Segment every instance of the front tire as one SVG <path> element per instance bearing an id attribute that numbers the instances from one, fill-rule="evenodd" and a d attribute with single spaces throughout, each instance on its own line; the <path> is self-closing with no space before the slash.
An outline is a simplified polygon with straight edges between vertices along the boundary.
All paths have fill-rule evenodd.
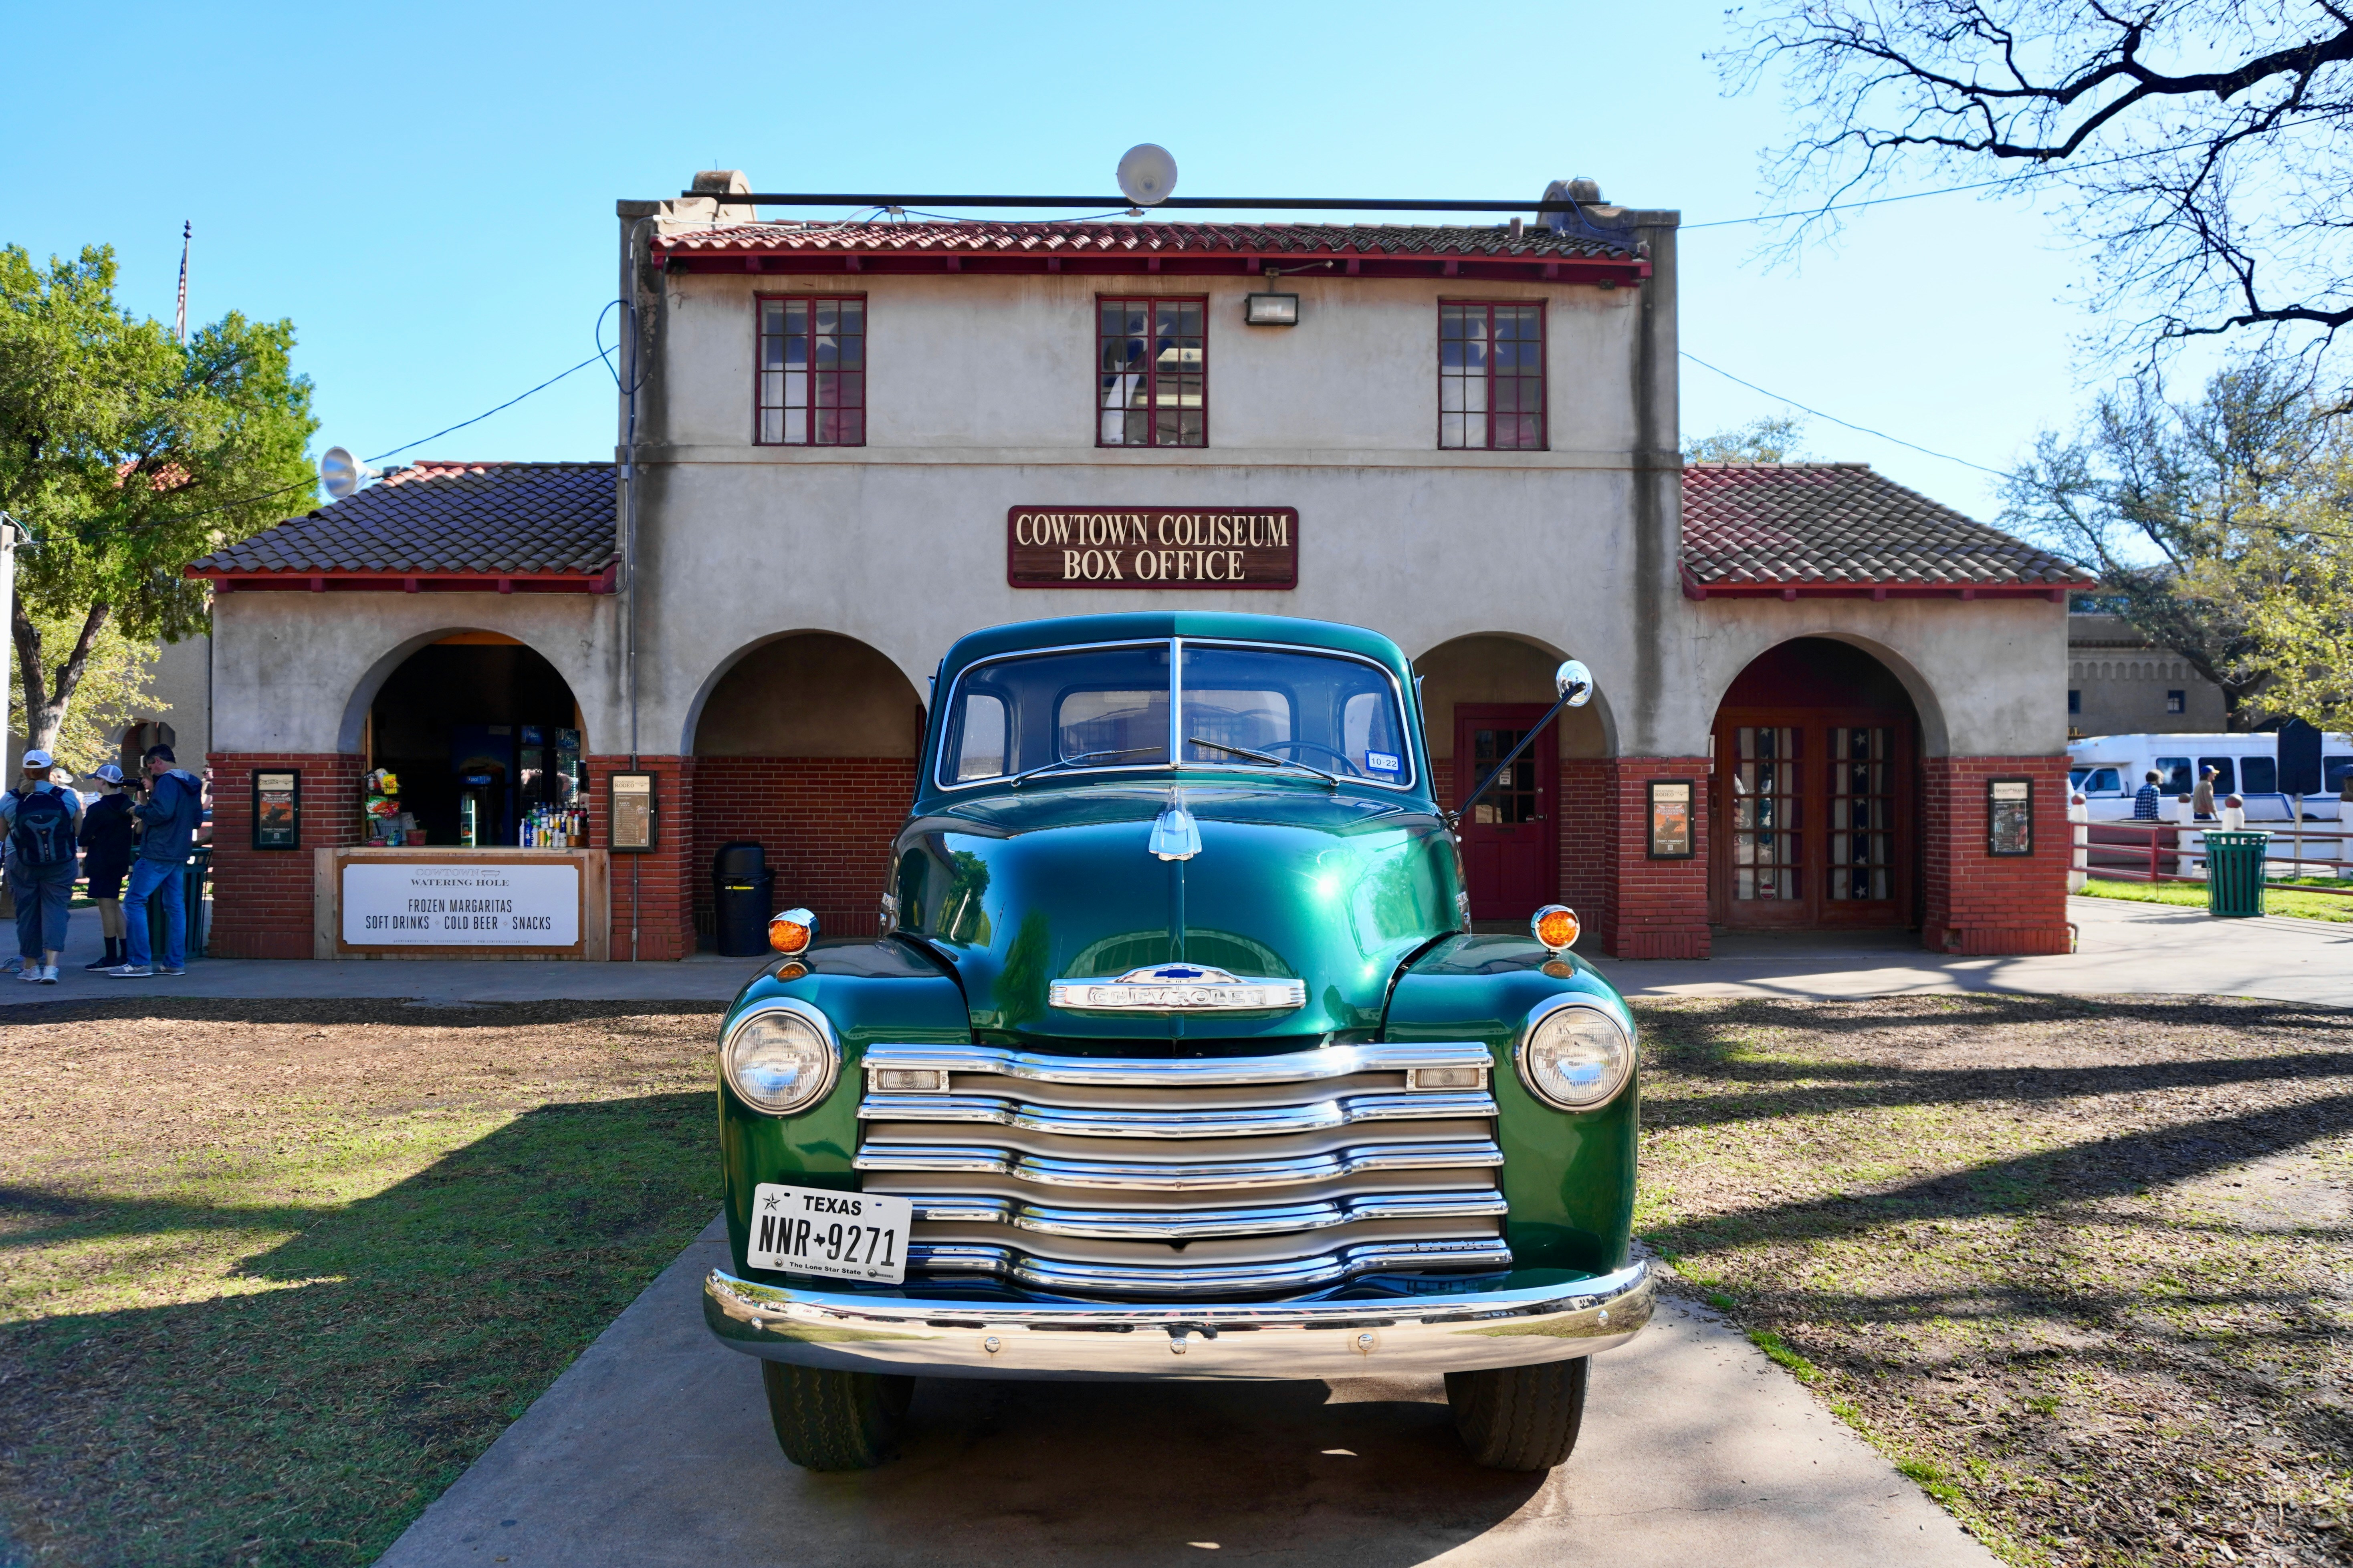
<path id="1" fill-rule="evenodd" d="M 889 1458 L 905 1431 L 907 1413 L 915 1383 L 914 1377 L 823 1370 L 763 1359 L 760 1369 L 775 1431 L 783 1453 L 797 1466 L 815 1472 L 873 1468 Z"/>
<path id="2" fill-rule="evenodd" d="M 1471 1458 L 1481 1466 L 1510 1471 L 1541 1471 L 1557 1466 L 1570 1457 L 1578 1437 L 1588 1386 L 1589 1356 L 1531 1365 L 1445 1374 L 1446 1390 L 1459 1433 Z"/>

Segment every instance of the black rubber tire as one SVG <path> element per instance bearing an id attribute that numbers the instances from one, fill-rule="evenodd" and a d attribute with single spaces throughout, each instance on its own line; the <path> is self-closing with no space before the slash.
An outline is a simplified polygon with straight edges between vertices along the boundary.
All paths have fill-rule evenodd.
<path id="1" fill-rule="evenodd" d="M 1446 1390 L 1458 1431 L 1471 1458 L 1481 1466 L 1510 1471 L 1542 1471 L 1559 1465 L 1570 1456 L 1578 1438 L 1588 1379 L 1589 1356 L 1516 1367 L 1445 1374 Z"/>
<path id="2" fill-rule="evenodd" d="M 775 1431 L 783 1452 L 797 1467 L 814 1471 L 843 1471 L 875 1468 L 890 1458 L 904 1432 L 914 1377 L 822 1370 L 763 1359 L 760 1369 Z"/>

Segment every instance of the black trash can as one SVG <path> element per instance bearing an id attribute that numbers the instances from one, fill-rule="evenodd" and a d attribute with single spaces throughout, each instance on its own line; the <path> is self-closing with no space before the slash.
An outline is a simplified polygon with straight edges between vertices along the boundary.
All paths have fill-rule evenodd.
<path id="1" fill-rule="evenodd" d="M 744 957 L 765 955 L 769 951 L 765 928 L 773 912 L 773 875 L 765 866 L 765 849 L 757 842 L 737 841 L 722 846 L 715 856 L 712 873 L 715 935 L 718 952 L 724 956 Z"/>
<path id="2" fill-rule="evenodd" d="M 184 911 L 186 957 L 192 960 L 204 955 L 209 933 L 208 907 L 205 895 L 209 875 L 210 846 L 194 846 L 180 873 Z M 161 897 L 151 897 L 146 906 L 152 962 L 160 966 L 165 954 L 168 921 Z"/>

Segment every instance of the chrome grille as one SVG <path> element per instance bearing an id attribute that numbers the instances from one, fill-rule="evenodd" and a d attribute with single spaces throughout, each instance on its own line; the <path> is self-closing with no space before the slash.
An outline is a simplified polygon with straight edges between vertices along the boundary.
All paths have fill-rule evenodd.
<path id="1" fill-rule="evenodd" d="M 909 1197 L 915 1213 L 908 1256 L 911 1277 L 988 1277 L 1056 1295 L 1170 1297 L 1283 1293 L 1323 1288 L 1366 1273 L 1489 1271 L 1509 1268 L 1486 1047 L 1472 1043 L 1347 1045 L 1271 1056 L 1160 1059 L 1058 1057 L 969 1047 L 870 1046 L 857 1165 L 866 1189 Z"/>

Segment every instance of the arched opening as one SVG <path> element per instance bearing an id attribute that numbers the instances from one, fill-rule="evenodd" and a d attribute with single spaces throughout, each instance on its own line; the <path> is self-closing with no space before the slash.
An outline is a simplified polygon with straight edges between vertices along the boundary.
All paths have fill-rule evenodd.
<path id="1" fill-rule="evenodd" d="M 1922 723 L 1906 686 L 1887 665 L 1858 645 L 1826 637 L 1800 637 L 1772 647 L 1747 665 L 1723 696 L 1712 736 L 1710 920 L 1732 929 L 1909 927 L 1918 924 L 1921 895 Z"/>
<path id="2" fill-rule="evenodd" d="M 584 741 L 579 707 L 568 684 L 545 658 L 512 637 L 484 630 L 450 633 L 412 652 L 387 675 L 367 707 L 359 745 L 368 771 L 367 842 L 477 847 L 586 843 Z"/>
<path id="3" fill-rule="evenodd" d="M 889 844 L 911 800 L 924 721 L 924 705 L 896 663 L 866 643 L 831 632 L 810 631 L 784 635 L 745 649 L 711 683 L 693 724 L 696 928 L 706 940 L 714 931 L 710 867 L 723 844 L 749 841 L 762 846 L 778 900 L 808 906 L 829 934 L 873 934 L 889 870 Z"/>
<path id="4" fill-rule="evenodd" d="M 1606 713 L 1599 704 L 1563 711 L 1551 737 L 1541 738 L 1463 820 L 1459 829 L 1474 921 L 1522 922 L 1540 906 L 1556 900 L 1597 907 L 1601 899 L 1599 861 L 1580 850 L 1583 826 L 1575 826 L 1579 803 L 1599 799 L 1601 762 L 1609 753 Z M 1544 645 L 1506 634 L 1478 634 L 1447 641 L 1416 659 L 1435 789 L 1441 803 L 1457 808 L 1554 703 L 1554 672 L 1564 655 Z"/>

